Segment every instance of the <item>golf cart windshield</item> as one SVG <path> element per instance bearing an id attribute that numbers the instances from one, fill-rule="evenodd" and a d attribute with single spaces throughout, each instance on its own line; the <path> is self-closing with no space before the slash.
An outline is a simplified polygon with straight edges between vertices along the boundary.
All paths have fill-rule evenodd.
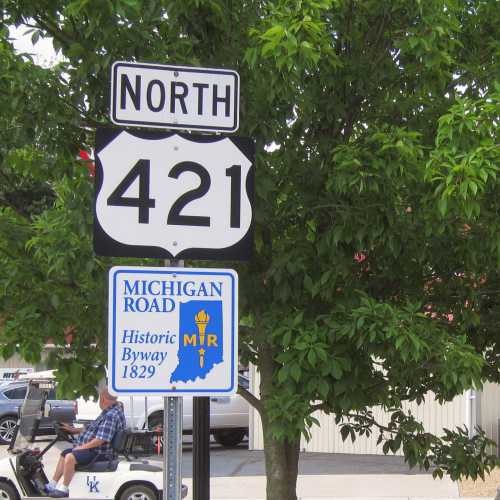
<path id="1" fill-rule="evenodd" d="M 41 420 L 51 408 L 46 408 L 46 403 L 49 391 L 55 388 L 55 384 L 53 380 L 33 379 L 29 381 L 28 388 L 25 399 L 19 411 L 18 427 L 9 448 L 14 452 L 33 447 L 33 443 Z"/>

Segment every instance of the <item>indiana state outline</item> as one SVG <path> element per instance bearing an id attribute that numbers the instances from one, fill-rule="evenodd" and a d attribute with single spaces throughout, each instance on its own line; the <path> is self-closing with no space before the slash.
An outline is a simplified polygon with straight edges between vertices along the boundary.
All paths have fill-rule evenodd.
<path id="1" fill-rule="evenodd" d="M 179 320 L 179 336 L 178 365 L 171 374 L 170 383 L 194 381 L 198 378 L 204 379 L 216 364 L 223 362 L 223 330 L 222 301 L 212 301 L 194 300 L 180 303 Z"/>

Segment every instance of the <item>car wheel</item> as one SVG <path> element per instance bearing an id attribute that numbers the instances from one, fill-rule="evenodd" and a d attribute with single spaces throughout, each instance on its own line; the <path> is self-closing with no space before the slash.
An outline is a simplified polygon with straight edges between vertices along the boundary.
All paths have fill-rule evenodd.
<path id="1" fill-rule="evenodd" d="M 10 484 L 6 482 L 0 482 L 0 500 L 18 500 L 19 498 L 18 494 L 15 488 Z"/>
<path id="2" fill-rule="evenodd" d="M 246 431 L 242 429 L 236 430 L 222 430 L 214 432 L 214 438 L 217 443 L 225 447 L 234 447 L 238 445 L 244 438 L 246 434 Z"/>
<path id="3" fill-rule="evenodd" d="M 157 413 L 150 416 L 148 420 L 148 430 L 154 430 L 158 428 L 163 428 L 163 413 Z M 162 453 L 163 449 L 163 433 L 162 433 L 154 437 L 153 445 L 155 453 Z"/>
<path id="4" fill-rule="evenodd" d="M 7 416 L 0 419 L 0 444 L 8 444 L 11 442 L 17 423 L 17 418 L 13 416 Z"/>
<path id="5" fill-rule="evenodd" d="M 134 484 L 123 491 L 120 496 L 118 500 L 157 500 L 158 496 L 156 491 L 148 485 L 144 484 Z"/>

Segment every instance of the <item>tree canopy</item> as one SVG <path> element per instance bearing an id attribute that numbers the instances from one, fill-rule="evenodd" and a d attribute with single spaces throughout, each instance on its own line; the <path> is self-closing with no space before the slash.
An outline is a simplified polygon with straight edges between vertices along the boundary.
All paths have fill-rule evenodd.
<path id="1" fill-rule="evenodd" d="M 49 1 L 5 0 L 1 12 L 3 25 L 30 26 L 34 37 L 50 37 L 66 59 L 48 70 L 13 52 L 5 26 L 1 31 L 0 126 L 0 263 L 0 307 L 4 357 L 18 349 L 26 359 L 37 360 L 48 337 L 63 346 L 66 333 L 75 332 L 71 346 L 57 353 L 51 363 L 59 369 L 62 390 L 90 393 L 106 360 L 106 270 L 115 259 L 96 258 L 92 251 L 91 228 L 92 182 L 84 165 L 76 159 L 79 149 L 92 150 L 95 126 L 108 123 L 109 72 L 112 61 L 124 60 L 237 69 L 242 79 L 240 133 L 256 141 L 255 253 L 250 262 L 233 264 L 240 274 L 241 357 L 256 364 L 261 374 L 260 399 L 246 395 L 261 413 L 264 430 L 269 499 L 294 499 L 300 433 L 307 433 L 316 408 L 336 415 L 344 437 L 379 431 L 385 451 L 403 449 L 409 464 L 437 465 L 436 474 L 480 475 L 494 463 L 481 432 L 471 440 L 462 428 L 440 437 L 429 434 L 403 409 L 403 403 L 433 397 L 443 402 L 486 380 L 500 382 L 499 279 L 500 256 L 498 156 L 500 13 L 495 2 L 486 0 L 379 1 L 375 0 L 282 0 L 268 1 L 188 0 L 178 1 L 98 0 Z M 389 427 L 375 422 L 369 407 L 380 404 L 393 415 Z"/>

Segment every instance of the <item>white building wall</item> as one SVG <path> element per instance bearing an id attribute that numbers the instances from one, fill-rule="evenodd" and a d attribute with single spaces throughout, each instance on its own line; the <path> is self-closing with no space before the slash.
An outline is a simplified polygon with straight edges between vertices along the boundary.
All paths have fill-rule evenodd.
<path id="1" fill-rule="evenodd" d="M 0 368 L 31 368 L 35 366 L 31 364 L 22 359 L 19 354 L 15 353 L 13 356 L 7 359 L 6 360 L 0 357 Z"/>
<path id="2" fill-rule="evenodd" d="M 478 421 L 481 428 L 485 431 L 489 438 L 496 442 L 498 446 L 500 443 L 500 437 L 498 434 L 498 421 L 500 417 L 500 385 L 491 383 L 484 384 L 482 392 L 478 394 L 477 407 L 478 405 Z M 500 449 L 497 449 L 497 451 L 500 457 Z"/>
<path id="3" fill-rule="evenodd" d="M 320 426 L 314 426 L 311 433 L 312 437 L 308 443 L 303 437 L 300 448 L 304 451 L 316 452 L 362 454 L 382 454 L 383 442 L 377 446 L 378 432 L 374 432 L 370 437 L 357 437 L 353 444 L 350 437 L 342 441 L 339 427 L 335 424 L 334 417 L 317 411 L 314 416 L 320 422 Z M 405 410 L 410 409 L 417 419 L 423 423 L 426 430 L 433 433 L 441 434 L 444 427 L 452 429 L 458 426 L 463 426 L 465 422 L 465 396 L 460 396 L 441 406 L 430 393 L 423 405 L 409 404 L 405 405 Z M 263 449 L 263 439 L 262 428 L 259 415 L 255 410 L 251 409 L 250 420 L 250 431 L 249 448 L 254 450 Z M 252 393 L 259 395 L 259 374 L 255 368 L 251 366 L 250 375 Z M 378 422 L 386 424 L 389 420 L 390 416 L 380 408 L 375 407 L 373 413 Z"/>

